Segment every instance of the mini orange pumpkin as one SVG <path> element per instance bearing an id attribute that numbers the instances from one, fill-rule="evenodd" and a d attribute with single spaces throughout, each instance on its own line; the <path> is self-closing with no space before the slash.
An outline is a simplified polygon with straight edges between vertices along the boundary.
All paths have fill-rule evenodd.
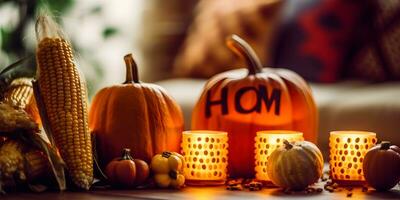
<path id="1" fill-rule="evenodd" d="M 368 150 L 366 154 L 363 161 L 363 168 L 364 176 L 369 185 L 378 190 L 388 190 L 394 187 L 400 180 L 400 149 L 398 146 L 392 145 L 389 141 L 385 141 Z"/>
<path id="2" fill-rule="evenodd" d="M 121 157 L 112 161 L 107 165 L 106 170 L 106 174 L 112 184 L 117 186 L 128 187 L 138 186 L 142 184 L 146 181 L 149 176 L 149 167 L 145 161 L 138 159 L 133 159 L 130 154 L 130 149 L 124 149 Z"/>
<path id="3" fill-rule="evenodd" d="M 228 71 L 217 75 L 211 78 L 205 85 L 204 90 L 193 111 L 192 116 L 192 129 L 202 129 L 226 131 L 229 135 L 229 153 L 228 168 L 230 176 L 235 177 L 254 177 L 254 138 L 257 131 L 274 129 L 291 130 L 299 131 L 304 133 L 304 138 L 315 143 L 317 139 L 317 110 L 309 86 L 300 76 L 293 72 L 285 69 L 280 69 L 262 68 L 259 60 L 249 45 L 244 40 L 234 35 L 227 39 L 227 46 L 247 62 L 247 69 L 240 69 Z"/>
<path id="4" fill-rule="evenodd" d="M 183 116 L 179 105 L 168 95 L 164 89 L 157 85 L 139 82 L 137 68 L 131 54 L 124 56 L 127 70 L 126 81 L 122 84 L 104 88 L 97 93 L 93 100 L 89 114 L 89 127 L 96 136 L 96 142 L 100 165 L 103 167 L 114 158 L 119 156 L 121 148 L 130 148 L 135 157 L 150 163 L 152 157 L 156 154 L 165 151 L 180 151 L 181 134 L 183 129 Z"/>

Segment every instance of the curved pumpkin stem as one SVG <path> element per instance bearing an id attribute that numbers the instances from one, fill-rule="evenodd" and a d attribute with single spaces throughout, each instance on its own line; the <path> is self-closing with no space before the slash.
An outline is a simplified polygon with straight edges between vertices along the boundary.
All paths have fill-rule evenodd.
<path id="1" fill-rule="evenodd" d="M 383 141 L 382 140 L 380 149 L 383 150 L 388 150 L 390 148 L 391 144 L 389 141 Z"/>
<path id="2" fill-rule="evenodd" d="M 138 72 L 137 66 L 136 63 L 133 58 L 132 54 L 128 54 L 124 56 L 124 60 L 126 65 L 126 80 L 124 83 L 124 84 L 131 83 L 139 83 Z"/>
<path id="3" fill-rule="evenodd" d="M 162 152 L 162 157 L 167 158 L 168 158 L 173 154 L 170 152 L 164 151 L 166 152 Z"/>
<path id="4" fill-rule="evenodd" d="M 119 159 L 122 160 L 133 160 L 133 159 L 130 152 L 132 151 L 128 148 L 124 148 L 122 154 L 121 158 Z"/>
<path id="5" fill-rule="evenodd" d="M 286 149 L 289 150 L 293 148 L 293 145 L 291 144 L 286 140 L 284 140 L 283 143 L 284 144 Z"/>
<path id="6" fill-rule="evenodd" d="M 232 35 L 226 39 L 226 44 L 228 47 L 230 49 L 236 54 L 247 62 L 249 72 L 248 75 L 253 75 L 262 71 L 262 65 L 258 57 L 255 52 L 247 42 L 238 36 L 236 35 Z"/>

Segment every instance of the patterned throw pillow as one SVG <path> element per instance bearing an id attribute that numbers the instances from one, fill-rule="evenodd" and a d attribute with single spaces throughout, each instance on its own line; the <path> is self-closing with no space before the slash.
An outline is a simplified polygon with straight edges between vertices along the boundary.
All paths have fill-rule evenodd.
<path id="1" fill-rule="evenodd" d="M 174 63 L 174 69 L 176 74 L 182 76 L 199 77 L 206 78 L 223 71 L 244 66 L 225 45 L 225 38 L 232 34 L 237 34 L 251 44 L 263 63 L 267 63 L 269 52 L 267 47 L 271 44 L 271 37 L 275 27 L 275 23 L 282 4 L 280 0 L 201 0 L 197 7 L 194 21 L 189 30 L 188 35 L 184 42 L 183 46 L 177 56 Z"/>
<path id="2" fill-rule="evenodd" d="M 365 1 L 333 0 L 306 0 L 302 1 L 294 0 L 287 0 L 284 7 L 283 12 L 282 22 L 278 30 L 276 41 L 273 47 L 274 53 L 272 62 L 272 66 L 288 68 L 298 73 L 308 80 L 320 82 L 333 82 L 342 78 L 343 71 L 355 46 L 359 45 L 359 38 L 358 31 L 365 26 L 365 21 L 368 21 L 367 5 Z"/>

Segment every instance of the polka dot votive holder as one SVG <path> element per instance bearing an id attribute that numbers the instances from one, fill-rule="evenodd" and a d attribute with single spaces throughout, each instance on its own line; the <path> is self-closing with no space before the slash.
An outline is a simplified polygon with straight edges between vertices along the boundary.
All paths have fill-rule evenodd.
<path id="1" fill-rule="evenodd" d="M 184 131 L 182 137 L 182 154 L 185 160 L 184 167 L 185 182 L 189 185 L 219 185 L 224 184 L 227 178 L 228 152 L 228 137 L 227 132 L 203 130 L 197 130 L 195 131 Z"/>
<path id="2" fill-rule="evenodd" d="M 267 171 L 267 167 L 268 159 L 270 155 L 274 150 L 282 145 L 284 140 L 291 142 L 300 141 L 304 140 L 302 132 L 291 131 L 285 130 L 269 130 L 267 131 L 261 131 L 257 132 L 255 139 L 255 165 L 256 179 L 263 181 L 270 182 L 270 178 L 268 176 Z"/>
<path id="3" fill-rule="evenodd" d="M 363 160 L 366 153 L 369 149 L 375 145 L 377 141 L 376 134 L 372 132 L 358 131 L 332 131 L 329 138 L 330 160 L 329 162 L 330 166 L 330 175 L 332 180 L 340 184 L 351 185 L 355 185 L 362 184 L 365 180 L 363 174 Z"/>

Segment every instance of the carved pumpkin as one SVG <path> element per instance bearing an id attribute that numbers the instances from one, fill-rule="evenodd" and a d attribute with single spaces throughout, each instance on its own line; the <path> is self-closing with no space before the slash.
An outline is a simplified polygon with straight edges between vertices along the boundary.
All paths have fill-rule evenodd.
<path id="1" fill-rule="evenodd" d="M 126 68 L 127 68 L 126 81 L 122 84 L 104 88 L 97 93 L 93 100 L 89 114 L 89 127 L 96 136 L 97 151 L 100 164 L 103 167 L 114 158 L 120 156 L 121 149 L 129 147 L 136 158 L 149 162 L 154 155 L 166 151 L 179 151 L 183 126 L 183 116 L 180 108 L 176 102 L 167 94 L 163 88 L 154 84 L 144 83 L 139 82 L 137 68 L 131 54 L 125 56 Z"/>
<path id="2" fill-rule="evenodd" d="M 274 151 L 270 156 L 268 161 L 267 168 L 268 175 L 273 183 L 279 187 L 291 189 L 295 190 L 299 190 L 303 189 L 312 184 L 317 182 L 322 175 L 323 165 L 323 159 L 322 154 L 316 145 L 312 143 L 307 141 L 303 141 L 292 143 L 292 144 L 285 140 L 284 145 Z"/>
<path id="3" fill-rule="evenodd" d="M 364 176 L 369 185 L 378 190 L 388 190 L 394 187 L 400 180 L 400 147 L 393 145 L 389 142 L 385 141 L 380 144 L 370 149 L 366 154 L 364 158 L 363 164 L 363 168 Z"/>
<path id="4" fill-rule="evenodd" d="M 227 46 L 247 62 L 247 69 L 240 69 L 228 71 L 217 75 L 211 78 L 205 85 L 204 90 L 193 111 L 192 116 L 192 129 L 202 129 L 226 131 L 229 135 L 229 156 L 228 168 L 230 176 L 235 177 L 254 177 L 254 139 L 257 131 L 275 129 L 280 129 L 300 131 L 304 133 L 304 138 L 315 143 L 317 139 L 317 110 L 309 87 L 305 81 L 297 74 L 285 69 L 280 69 L 262 68 L 259 60 L 249 45 L 239 37 L 235 35 L 227 39 Z"/>

